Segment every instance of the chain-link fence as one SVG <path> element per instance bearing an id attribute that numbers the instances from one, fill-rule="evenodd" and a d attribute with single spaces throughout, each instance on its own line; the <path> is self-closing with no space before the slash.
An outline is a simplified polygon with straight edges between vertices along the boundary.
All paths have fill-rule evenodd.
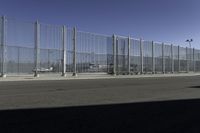
<path id="1" fill-rule="evenodd" d="M 90 33 L 82 32 L 79 31 L 77 34 L 77 47 L 76 51 L 77 57 L 76 55 L 77 61 L 76 59 L 77 68 L 78 69 L 76 69 L 78 73 L 85 73 L 102 72 L 107 72 L 108 67 L 107 60 L 107 45 L 109 45 L 108 38 L 107 36 L 99 35 Z"/>
<path id="2" fill-rule="evenodd" d="M 0 20 L 0 76 L 3 72 L 2 71 L 3 68 L 2 67 L 3 63 L 2 65 L 3 60 L 2 62 L 3 49 L 2 51 L 3 48 L 1 47 L 3 46 L 2 39 L 3 38 L 2 34 L 3 28 L 2 30 L 3 26 L 3 23 L 2 25 L 3 19 L 3 17 L 1 17 Z"/>
<path id="3" fill-rule="evenodd" d="M 155 60 L 154 58 L 155 62 L 155 73 L 162 73 L 163 71 L 162 64 L 163 64 L 162 49 L 162 44 L 160 43 L 154 43 L 154 56 Z"/>
<path id="4" fill-rule="evenodd" d="M 131 39 L 130 46 L 130 71 L 135 74 L 139 74 L 137 73 L 141 72 L 141 65 L 140 50 L 140 40 L 135 39 Z"/>
<path id="5" fill-rule="evenodd" d="M 128 38 L 121 37 L 117 37 L 116 48 L 116 70 L 117 74 L 122 74 L 128 72 Z"/>
<path id="6" fill-rule="evenodd" d="M 186 48 L 175 45 L 139 39 L 135 39 L 130 37 L 119 36 L 115 35 L 111 36 L 85 32 L 76 30 L 76 28 L 72 29 L 64 26 L 43 24 L 38 22 L 22 22 L 12 18 L 0 17 L 0 72 L 2 76 L 5 75 L 35 74 L 64 73 L 98 73 L 121 74 L 169 73 L 182 72 L 189 72 L 191 71 L 196 72 L 200 71 L 200 50 L 190 48 Z"/>
<path id="7" fill-rule="evenodd" d="M 50 25 L 44 24 L 40 24 L 40 38 L 39 55 L 39 65 L 38 65 L 40 73 L 51 73 L 49 72 L 57 73 L 61 73 L 62 71 L 62 34 L 62 26 Z"/>

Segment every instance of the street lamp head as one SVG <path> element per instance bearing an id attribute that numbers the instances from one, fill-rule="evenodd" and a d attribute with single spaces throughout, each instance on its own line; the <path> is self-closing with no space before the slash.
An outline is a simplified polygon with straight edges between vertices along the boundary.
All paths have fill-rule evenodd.
<path id="1" fill-rule="evenodd" d="M 186 42 L 193 42 L 193 39 L 188 40 L 190 39 L 186 40 Z"/>

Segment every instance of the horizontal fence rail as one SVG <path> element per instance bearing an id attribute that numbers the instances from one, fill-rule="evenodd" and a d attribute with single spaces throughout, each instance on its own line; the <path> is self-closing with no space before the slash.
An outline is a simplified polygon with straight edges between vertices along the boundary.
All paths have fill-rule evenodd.
<path id="1" fill-rule="evenodd" d="M 198 72 L 200 71 L 200 50 L 192 48 L 184 47 L 174 44 L 163 43 L 132 38 L 128 35 L 127 37 L 115 35 L 104 35 L 80 31 L 75 28 L 70 28 L 65 26 L 44 24 L 37 21 L 35 22 L 23 22 L 4 16 L 0 18 L 0 77 L 6 77 L 6 75 L 33 75 L 37 77 L 41 74 L 60 74 L 65 77 L 67 73 L 75 76 L 80 73 L 104 73 L 117 75 L 140 74 L 145 74 L 152 73 L 150 74 L 165 73 L 175 73 Z"/>

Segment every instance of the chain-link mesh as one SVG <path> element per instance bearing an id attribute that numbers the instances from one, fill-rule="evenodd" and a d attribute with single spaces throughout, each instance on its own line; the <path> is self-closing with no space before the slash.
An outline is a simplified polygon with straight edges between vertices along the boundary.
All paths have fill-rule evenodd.
<path id="1" fill-rule="evenodd" d="M 40 24 L 40 53 L 39 51 L 40 62 L 39 69 L 41 73 L 44 72 L 61 72 L 62 70 L 62 33 L 62 28 L 61 26 L 49 25 L 44 24 Z"/>
<path id="2" fill-rule="evenodd" d="M 187 61 L 186 52 L 186 48 L 180 47 L 180 72 L 186 72 L 187 70 Z"/>
<path id="3" fill-rule="evenodd" d="M 141 64 L 140 49 L 140 40 L 132 39 L 131 38 L 130 51 L 130 71 L 136 73 L 136 74 L 140 72 L 141 70 Z"/>
<path id="4" fill-rule="evenodd" d="M 66 36 L 67 40 L 66 53 L 66 59 L 67 57 L 66 61 L 67 59 L 66 64 L 66 71 L 69 72 L 73 72 L 73 30 L 69 28 L 67 28 L 67 35 L 66 33 L 67 38 Z"/>
<path id="5" fill-rule="evenodd" d="M 34 62 L 34 23 L 28 22 L 21 22 L 14 19 L 7 18 L 6 21 L 5 25 L 5 29 L 6 31 L 4 32 L 6 41 L 5 42 L 6 46 L 4 46 L 4 50 L 5 66 L 4 71 L 9 74 L 25 74 L 23 73 L 31 74 L 33 70 Z"/>
<path id="6" fill-rule="evenodd" d="M 158 73 L 162 72 L 162 60 L 163 62 L 162 57 L 162 44 L 160 43 L 155 43 L 154 46 L 154 51 L 155 65 L 155 72 Z"/>
<path id="7" fill-rule="evenodd" d="M 200 50 L 195 50 L 195 55 L 194 53 L 195 60 L 194 58 L 195 62 L 195 71 L 199 72 L 200 70 Z"/>
<path id="8" fill-rule="evenodd" d="M 76 50 L 77 58 L 76 62 L 77 66 L 77 71 L 78 73 L 99 72 L 107 72 L 108 68 L 107 62 L 107 47 L 108 43 L 107 40 L 107 36 L 100 35 L 89 33 L 82 32 L 78 32 L 77 35 L 77 48 Z"/>
<path id="9" fill-rule="evenodd" d="M 12 46 L 8 46 L 6 47 L 7 51 L 7 57 L 6 61 L 7 67 L 7 73 L 10 74 L 32 74 L 32 73 L 34 66 L 34 50 L 33 48 L 17 47 Z"/>
<path id="10" fill-rule="evenodd" d="M 173 46 L 173 54 L 174 68 L 174 72 L 179 72 L 179 56 L 178 51 L 179 53 L 178 46 Z"/>
<path id="11" fill-rule="evenodd" d="M 177 72 L 200 71 L 200 50 L 186 48 L 150 41 L 143 41 L 131 38 L 130 41 L 130 51 L 129 48 L 129 41 L 128 37 L 116 36 L 114 37 L 103 35 L 78 31 L 76 35 L 76 52 L 73 48 L 75 35 L 73 30 L 67 27 L 66 40 L 66 72 L 73 72 L 74 66 L 73 62 L 74 52 L 76 55 L 76 73 L 91 73 L 102 72 L 113 73 L 114 67 L 117 74 L 127 74 L 129 71 L 136 74 L 142 72 L 141 67 L 144 73 L 149 73 L 153 72 L 157 73 L 164 72 Z M 21 22 L 15 19 L 6 18 L 3 26 L 3 19 L 1 16 L 0 21 L 0 72 L 1 74 L 3 69 L 7 74 L 32 74 L 37 69 L 40 73 L 58 73 L 62 72 L 64 55 L 63 50 L 63 26 L 51 25 L 28 22 Z M 38 33 L 39 42 L 36 41 L 37 38 L 36 33 Z M 38 48 L 35 46 L 38 42 Z M 36 62 L 39 63 L 36 68 Z M 129 66 L 129 58 L 130 60 L 130 67 Z"/>
<path id="12" fill-rule="evenodd" d="M 172 56 L 171 49 L 171 45 L 164 45 L 164 52 L 165 66 L 165 72 L 172 72 Z"/>
<path id="13" fill-rule="evenodd" d="M 107 65 L 108 69 L 107 67 L 107 72 L 111 74 L 112 72 L 113 74 L 113 65 L 114 64 L 113 60 L 114 62 L 113 57 L 114 57 L 113 54 L 113 38 L 111 37 L 107 37 Z"/>
<path id="14" fill-rule="evenodd" d="M 194 52 L 192 48 L 188 48 L 187 55 L 187 59 L 188 63 L 189 71 L 193 71 L 194 69 L 194 60 L 193 57 L 194 59 L 193 53 L 194 55 L 193 51 Z"/>
<path id="15" fill-rule="evenodd" d="M 3 53 L 2 48 L 2 17 L 0 17 L 0 76 L 2 72 L 2 51 Z"/>
<path id="16" fill-rule="evenodd" d="M 117 36 L 116 51 L 116 70 L 118 74 L 123 74 L 128 72 L 128 38 L 118 37 Z"/>
<path id="17" fill-rule="evenodd" d="M 152 42 L 150 41 L 143 41 L 143 55 L 144 67 L 144 71 L 145 73 L 152 72 Z"/>
<path id="18" fill-rule="evenodd" d="M 9 46 L 16 46 L 27 47 L 34 48 L 34 23 L 30 22 L 22 22 L 15 19 L 7 18 L 6 21 L 6 45 Z"/>

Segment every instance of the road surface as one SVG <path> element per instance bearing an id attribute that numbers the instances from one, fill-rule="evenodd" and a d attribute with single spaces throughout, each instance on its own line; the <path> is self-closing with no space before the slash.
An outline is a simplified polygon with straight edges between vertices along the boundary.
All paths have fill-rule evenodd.
<path id="1" fill-rule="evenodd" d="M 42 132 L 46 133 L 53 132 L 66 132 L 70 133 L 91 132 L 122 132 L 120 133 L 129 132 L 146 133 L 150 132 L 157 133 L 155 132 L 167 133 L 171 132 L 192 133 L 198 133 L 200 130 L 199 126 L 200 120 L 200 76 L 195 76 L 191 77 L 181 77 L 149 78 L 127 79 L 104 79 L 82 80 L 70 80 L 48 81 L 34 81 L 0 82 L 0 131 L 12 133 L 17 132 Z"/>

